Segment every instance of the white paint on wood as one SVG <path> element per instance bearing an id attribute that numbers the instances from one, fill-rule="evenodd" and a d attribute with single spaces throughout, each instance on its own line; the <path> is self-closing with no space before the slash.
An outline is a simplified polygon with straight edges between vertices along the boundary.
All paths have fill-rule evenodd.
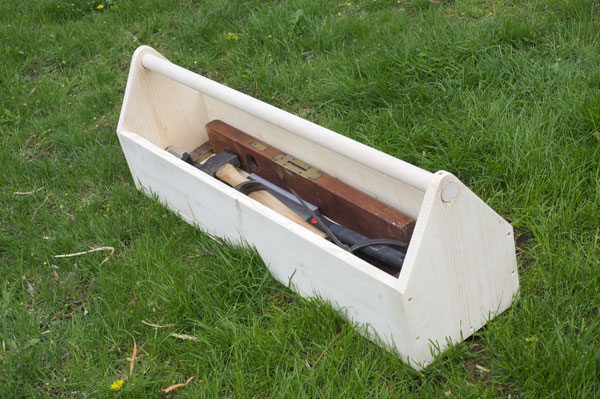
<path id="1" fill-rule="evenodd" d="M 434 342 L 443 350 L 447 345 L 447 338 L 456 343 L 470 336 L 492 318 L 507 309 L 518 289 L 518 278 L 512 227 L 449 172 L 439 171 L 431 179 L 397 285 L 398 290 L 403 293 L 403 301 L 414 347 L 411 352 L 416 359 L 425 359 L 430 350 L 429 343 Z M 448 184 L 455 184 L 457 188 L 456 198 L 450 202 L 444 202 L 441 194 Z"/>
<path id="2" fill-rule="evenodd" d="M 284 284 L 290 283 L 303 296 L 320 296 L 344 312 L 349 319 L 364 326 L 363 333 L 395 351 L 414 368 L 424 367 L 433 360 L 430 342 L 444 349 L 448 340 L 458 342 L 472 334 L 491 318 L 508 307 L 518 288 L 518 281 L 512 228 L 455 177 L 446 172 L 426 175 L 425 187 L 404 174 L 415 175 L 400 161 L 270 106 L 224 87 L 187 71 L 180 76 L 181 68 L 157 61 L 161 56 L 149 47 L 142 47 L 134 54 L 118 128 L 119 139 L 137 187 L 147 192 L 156 193 L 161 201 L 187 221 L 216 236 L 248 243 L 256 248 L 274 277 Z M 415 229 L 399 280 L 382 272 L 257 202 L 162 150 L 166 145 L 175 144 L 188 151 L 207 140 L 204 124 L 216 117 L 297 157 L 417 218 Z M 194 89 L 184 86 L 141 66 L 142 56 L 153 69 L 175 68 L 176 78 Z M 383 156 L 376 162 L 363 162 L 363 155 L 368 157 Z M 339 151 L 330 143 L 343 143 L 347 150 Z M 222 97 L 234 92 L 233 101 Z M 390 173 L 399 166 L 402 173 Z M 160 72 L 170 76 L 173 71 Z"/>
<path id="3" fill-rule="evenodd" d="M 150 141 L 162 148 L 172 145 L 188 150 L 194 149 L 207 141 L 205 125 L 208 120 L 203 102 L 203 96 L 195 90 L 174 82 L 167 78 L 145 69 L 141 64 L 141 60 L 144 55 L 150 53 L 162 58 L 162 56 L 149 47 L 143 46 L 136 50 L 133 58 L 117 130 L 137 132 Z"/>

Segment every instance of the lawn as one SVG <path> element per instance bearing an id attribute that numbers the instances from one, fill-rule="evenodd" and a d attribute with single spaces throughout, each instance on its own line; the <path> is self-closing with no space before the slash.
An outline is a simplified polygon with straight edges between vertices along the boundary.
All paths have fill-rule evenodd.
<path id="1" fill-rule="evenodd" d="M 588 398 L 600 391 L 600 162 L 600 4 L 591 0 L 395 0 L 333 1 L 51 0 L 26 1 L 0 0 L 0 183 L 0 398 L 325 397 Z M 368 341 L 326 303 L 306 300 L 273 280 L 255 250 L 209 238 L 136 190 L 115 133 L 132 53 L 140 44 L 150 45 L 180 65 L 430 171 L 446 170 L 456 175 L 515 228 L 521 290 L 512 307 L 464 342 L 452 347 L 421 373 L 414 371 L 396 357 Z M 114 248 L 71 257 L 54 257 L 104 247 Z M 189 383 L 166 394 L 160 390 L 192 378 Z M 120 389 L 109 389 L 117 380 L 124 380 Z"/>

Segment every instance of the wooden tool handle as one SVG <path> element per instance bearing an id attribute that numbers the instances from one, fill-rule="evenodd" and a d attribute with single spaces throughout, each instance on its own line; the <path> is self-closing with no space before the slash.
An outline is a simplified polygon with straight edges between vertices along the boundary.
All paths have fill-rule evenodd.
<path id="1" fill-rule="evenodd" d="M 234 187 L 249 180 L 239 173 L 236 167 L 230 164 L 226 164 L 225 166 L 220 169 L 216 172 L 216 176 L 221 180 L 225 182 Z"/>
<path id="2" fill-rule="evenodd" d="M 308 229 L 323 238 L 328 238 L 327 234 L 311 225 L 292 211 L 284 204 L 268 192 L 264 190 L 259 190 L 249 194 L 249 197 L 272 209 L 283 216 Z M 236 167 L 230 164 L 226 164 L 225 166 L 216 172 L 216 177 L 234 187 L 249 180 L 240 174 Z"/>

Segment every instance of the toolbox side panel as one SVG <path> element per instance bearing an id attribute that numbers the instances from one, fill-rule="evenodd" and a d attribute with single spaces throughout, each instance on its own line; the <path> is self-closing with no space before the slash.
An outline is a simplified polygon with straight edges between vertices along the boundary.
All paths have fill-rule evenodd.
<path id="1" fill-rule="evenodd" d="M 397 351 L 405 361 L 411 350 L 407 335 L 406 317 L 398 304 L 401 300 L 401 295 L 395 288 L 396 279 L 285 218 L 268 208 L 162 150 L 135 134 L 121 131 L 119 138 L 134 179 L 139 188 L 149 194 L 155 193 L 160 201 L 187 221 L 201 228 L 208 233 L 234 241 L 247 243 L 255 247 L 274 277 L 283 284 L 288 285 L 305 297 L 319 297 L 326 300 L 339 309 L 352 321 L 362 326 L 362 332 L 371 338 L 379 340 L 388 348 Z"/>
<path id="2" fill-rule="evenodd" d="M 491 319 L 509 307 L 518 289 L 519 284 L 512 227 L 455 177 L 448 172 L 440 171 L 431 179 L 406 257 L 403 269 L 397 284 L 398 290 L 404 294 L 402 306 L 409 323 L 416 354 L 430 351 L 430 343 L 435 343 L 442 352 L 447 346 L 449 340 L 455 343 L 461 342 L 483 326 Z M 448 187 L 456 194 L 451 201 L 445 202 L 442 194 Z"/>

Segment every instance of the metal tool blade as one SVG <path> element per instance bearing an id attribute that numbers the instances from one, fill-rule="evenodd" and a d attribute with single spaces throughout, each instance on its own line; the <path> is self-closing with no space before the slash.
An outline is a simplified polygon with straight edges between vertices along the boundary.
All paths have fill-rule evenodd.
<path id="1" fill-rule="evenodd" d="M 306 219 L 312 216 L 299 202 L 292 194 L 284 190 L 276 185 L 261 177 L 253 173 L 248 176 L 249 179 L 259 182 L 273 195 L 299 216 Z M 306 203 L 308 207 L 314 212 L 318 211 L 318 207 L 310 203 Z"/>

